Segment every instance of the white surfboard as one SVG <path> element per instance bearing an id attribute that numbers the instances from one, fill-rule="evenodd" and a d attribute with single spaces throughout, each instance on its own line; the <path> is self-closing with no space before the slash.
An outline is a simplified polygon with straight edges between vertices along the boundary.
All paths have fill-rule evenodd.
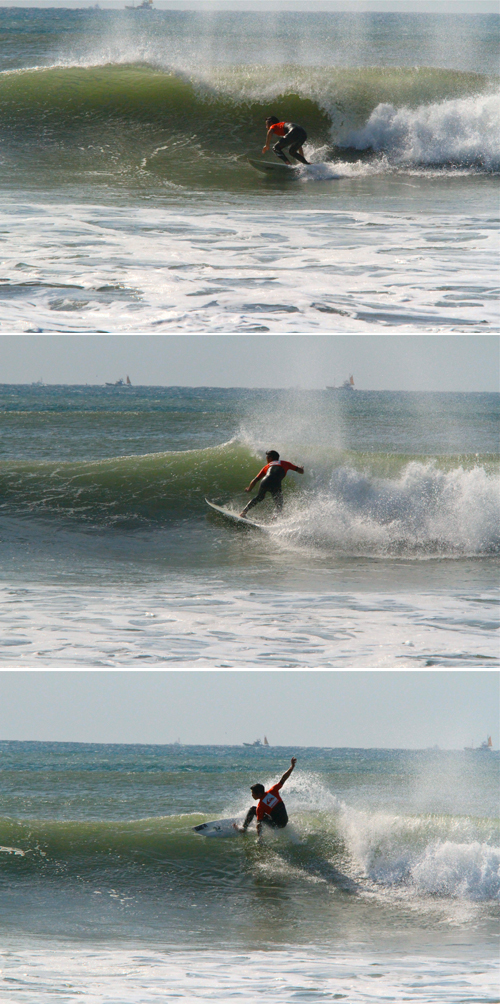
<path id="1" fill-rule="evenodd" d="M 260 172 L 267 173 L 278 173 L 284 175 L 295 172 L 295 167 L 292 165 L 288 165 L 281 161 L 256 160 L 249 158 L 250 165 Z"/>
<path id="2" fill-rule="evenodd" d="M 193 827 L 193 831 L 201 835 L 208 837 L 223 837 L 238 836 L 239 830 L 234 827 L 238 827 L 242 824 L 235 818 L 224 819 L 207 822 Z"/>
<path id="3" fill-rule="evenodd" d="M 209 507 L 231 522 L 235 523 L 241 526 L 252 527 L 264 532 L 269 532 L 269 527 L 263 524 L 258 523 L 241 516 L 235 512 L 215 504 L 209 500 L 205 499 Z"/>

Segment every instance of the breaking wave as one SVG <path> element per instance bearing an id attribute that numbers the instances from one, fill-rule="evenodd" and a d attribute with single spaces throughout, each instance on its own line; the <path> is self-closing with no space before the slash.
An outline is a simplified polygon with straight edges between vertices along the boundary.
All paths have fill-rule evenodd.
<path id="1" fill-rule="evenodd" d="M 340 827 L 356 866 L 377 885 L 388 887 L 403 887 L 417 894 L 428 894 L 477 902 L 500 899 L 500 850 L 494 824 L 488 820 L 472 821 L 469 817 L 433 816 L 401 816 L 384 813 L 368 814 L 343 806 L 341 812 Z"/>
<path id="2" fill-rule="evenodd" d="M 498 464 L 496 458 L 474 456 L 427 458 L 336 450 L 317 464 L 299 485 L 289 476 L 286 483 L 287 506 L 283 520 L 272 525 L 271 535 L 277 545 L 301 544 L 328 551 L 379 556 L 399 554 L 407 557 L 485 555 L 500 551 Z M 206 497 L 231 507 L 243 500 L 243 487 L 255 474 L 257 461 L 254 450 L 235 439 L 218 447 L 75 462 L 3 461 L 0 465 L 0 509 L 9 515 L 58 517 L 87 524 L 159 523 L 206 516 Z M 268 520 L 270 511 L 265 502 L 259 509 L 259 519 Z"/>
<path id="3" fill-rule="evenodd" d="M 460 465 L 450 470 L 442 469 L 435 460 L 423 461 L 409 460 L 395 477 L 382 477 L 372 470 L 342 465 L 332 472 L 328 485 L 308 495 L 307 506 L 297 503 L 298 512 L 290 518 L 291 525 L 302 540 L 345 553 L 412 556 L 475 555 L 498 553 L 500 546 L 498 527 L 500 500 L 498 478 L 490 476 L 480 464 L 468 470 Z"/>
<path id="4" fill-rule="evenodd" d="M 290 882 L 327 883 L 350 895 L 381 889 L 406 889 L 409 893 L 478 902 L 494 901 L 500 899 L 500 850 L 495 821 L 433 815 L 402 816 L 361 812 L 339 802 L 327 812 L 309 811 L 292 797 L 287 800 L 293 811 L 293 823 L 281 834 L 267 834 L 264 859 L 249 831 L 247 839 L 205 841 L 191 830 L 194 825 L 211 817 L 198 814 L 130 820 L 84 822 L 80 821 L 0 820 L 0 867 L 11 876 L 35 872 L 49 881 L 65 876 L 124 879 L 127 874 L 136 882 L 142 878 L 148 886 L 155 875 L 158 882 L 188 888 L 236 888 L 260 874 L 279 875 Z"/>
<path id="5" fill-rule="evenodd" d="M 386 153 L 395 164 L 410 166 L 442 166 L 477 167 L 490 171 L 498 170 L 500 163 L 500 94 L 492 93 L 422 105 L 415 109 L 408 107 L 397 107 L 390 103 L 379 104 L 361 130 L 351 132 L 345 142 L 359 150 L 371 149 L 379 153 Z"/>
<path id="6" fill-rule="evenodd" d="M 356 164 L 358 172 L 418 167 L 496 172 L 500 165 L 499 99 L 495 82 L 486 76 L 446 69 L 420 68 L 352 68 L 245 66 L 200 67 L 197 71 L 135 62 L 113 61 L 97 65 L 56 65 L 0 73 L 0 138 L 5 155 L 32 156 L 35 143 L 39 166 L 57 150 L 57 165 L 75 173 L 107 168 L 145 179 L 151 173 L 173 184 L 185 182 L 188 175 L 208 183 L 223 170 L 228 183 L 228 170 L 242 181 L 254 178 L 247 168 L 247 157 L 261 155 L 264 117 L 277 108 L 284 119 L 303 122 L 308 131 L 308 155 L 314 166 L 335 167 L 335 173 L 351 175 Z M 311 181 L 327 175 L 312 171 Z"/>

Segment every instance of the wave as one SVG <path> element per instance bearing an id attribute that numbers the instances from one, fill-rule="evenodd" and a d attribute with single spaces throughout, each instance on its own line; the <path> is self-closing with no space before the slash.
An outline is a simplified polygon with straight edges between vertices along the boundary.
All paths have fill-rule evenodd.
<path id="1" fill-rule="evenodd" d="M 448 456 L 433 458 L 334 450 L 311 463 L 303 484 L 297 485 L 290 475 L 286 483 L 287 504 L 283 520 L 272 525 L 271 536 L 277 546 L 302 545 L 343 553 L 420 557 L 432 555 L 487 555 L 500 551 L 498 458 L 491 456 Z M 0 512 L 23 517 L 57 517 L 84 525 L 111 526 L 142 523 L 159 524 L 173 520 L 206 517 L 206 497 L 232 507 L 244 498 L 243 489 L 255 474 L 260 462 L 251 448 L 235 439 L 220 446 L 196 450 L 121 457 L 96 461 L 66 462 L 5 461 L 0 463 Z M 260 519 L 270 518 L 265 503 L 260 509 Z"/>
<path id="2" fill-rule="evenodd" d="M 98 879 L 113 876 L 115 881 L 129 876 L 131 881 L 164 882 L 191 889 L 239 888 L 265 872 L 269 879 L 276 875 L 289 884 L 308 883 L 332 885 L 349 895 L 358 895 L 380 889 L 480 902 L 500 899 L 500 849 L 495 821 L 427 815 L 407 816 L 360 812 L 339 802 L 328 812 L 313 812 L 295 807 L 292 822 L 284 832 L 266 835 L 263 857 L 251 831 L 242 839 L 205 841 L 191 830 L 193 826 L 212 817 L 192 814 L 125 821 L 30 821 L 0 820 L 0 870 L 11 880 L 34 873 L 48 880 L 74 876 Z"/>
<path id="3" fill-rule="evenodd" d="M 332 473 L 328 485 L 308 496 L 306 506 L 300 501 L 282 533 L 295 533 L 299 541 L 340 553 L 379 556 L 399 555 L 404 557 L 471 556 L 499 553 L 500 549 L 499 516 L 500 499 L 498 478 L 489 476 L 480 464 L 468 470 L 461 466 L 445 471 L 433 460 L 423 461 L 410 460 L 395 478 L 382 477 L 345 465 L 340 466 Z"/>
<path id="4" fill-rule="evenodd" d="M 472 820 L 468 817 L 426 816 L 402 816 L 385 813 L 365 814 L 344 805 L 341 810 L 340 830 L 343 834 L 357 868 L 378 886 L 404 889 L 420 895 L 429 894 L 478 902 L 500 899 L 500 850 L 496 825 L 486 820 Z"/>
<path id="5" fill-rule="evenodd" d="M 389 103 L 379 104 L 361 130 L 351 133 L 345 143 L 359 150 L 369 149 L 389 154 L 393 162 L 402 165 L 481 167 L 488 171 L 497 171 L 500 165 L 500 94 L 495 93 L 459 99 L 447 100 L 429 105 L 421 105 L 417 108 L 397 107 Z"/>
<path id="6" fill-rule="evenodd" d="M 186 181 L 186 169 L 204 177 L 221 169 L 247 173 L 246 157 L 258 155 L 262 145 L 265 116 L 276 111 L 285 119 L 302 122 L 308 131 L 308 152 L 312 162 L 334 164 L 337 173 L 349 172 L 349 165 L 375 159 L 380 169 L 417 166 L 459 167 L 492 172 L 500 167 L 497 83 L 480 74 L 428 68 L 338 68 L 283 66 L 202 67 L 195 73 L 144 64 L 116 63 L 101 65 L 53 66 L 0 73 L 0 132 L 3 148 L 31 154 L 36 143 L 38 162 L 57 148 L 58 163 L 78 171 L 100 168 L 159 175 L 173 183 Z"/>
<path id="7" fill-rule="evenodd" d="M 169 452 L 85 462 L 9 462 L 0 464 L 0 508 L 13 514 L 63 515 L 87 522 L 98 522 L 110 525 L 128 518 L 154 521 L 197 514 L 205 508 L 204 499 L 207 495 L 229 495 L 240 491 L 255 471 L 255 460 L 248 449 L 236 443 L 229 443 L 221 446 L 181 452 Z"/>

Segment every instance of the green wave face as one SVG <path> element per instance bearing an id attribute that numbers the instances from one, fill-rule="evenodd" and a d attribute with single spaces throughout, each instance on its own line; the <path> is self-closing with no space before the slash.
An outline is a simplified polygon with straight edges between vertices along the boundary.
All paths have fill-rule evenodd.
<path id="1" fill-rule="evenodd" d="M 379 68 L 339 69 L 285 66 L 216 67 L 206 69 L 200 77 L 157 69 L 149 65 L 57 66 L 0 73 L 0 136 L 22 167 L 25 158 L 33 175 L 33 154 L 36 147 L 36 173 L 48 168 L 55 173 L 54 182 L 64 174 L 77 175 L 125 175 L 128 183 L 143 185 L 148 179 L 168 185 L 204 184 L 213 185 L 250 184 L 255 181 L 245 162 L 248 156 L 259 156 L 265 134 L 265 117 L 277 110 L 284 119 L 303 123 L 313 148 L 321 149 L 327 160 L 349 147 L 351 133 L 362 128 L 378 105 L 413 108 L 450 99 L 463 98 L 489 90 L 491 83 L 484 75 L 429 68 Z"/>
<path id="2" fill-rule="evenodd" d="M 38 514 L 60 514 L 85 521 L 98 521 L 107 524 L 129 517 L 157 520 L 196 514 L 205 510 L 204 496 L 228 496 L 241 491 L 255 473 L 256 461 L 248 449 L 238 444 L 227 444 L 220 447 L 174 453 L 164 453 L 88 462 L 65 463 L 47 462 L 8 462 L 0 464 L 0 497 L 3 508 L 11 512 Z"/>

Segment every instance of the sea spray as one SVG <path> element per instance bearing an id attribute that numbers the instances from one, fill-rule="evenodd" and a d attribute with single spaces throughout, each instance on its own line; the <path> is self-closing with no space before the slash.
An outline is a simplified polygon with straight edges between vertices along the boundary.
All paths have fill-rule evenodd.
<path id="1" fill-rule="evenodd" d="M 410 461 L 396 477 L 390 479 L 378 476 L 374 470 L 363 472 L 361 461 L 353 466 L 339 465 L 331 475 L 328 488 L 307 491 L 307 505 L 296 504 L 288 529 L 298 535 L 298 539 L 341 550 L 345 553 L 382 555 L 399 554 L 409 556 L 479 554 L 497 553 L 500 545 L 497 527 L 497 517 L 500 501 L 497 477 L 490 478 L 482 467 L 474 467 L 470 472 L 460 468 L 450 471 L 439 470 L 435 462 Z"/>
<path id="2" fill-rule="evenodd" d="M 359 150 L 371 149 L 378 153 L 383 152 L 393 166 L 432 166 L 444 169 L 453 165 L 493 171 L 498 171 L 500 164 L 500 146 L 498 140 L 500 132 L 500 96 L 497 92 L 477 96 L 439 102 L 414 108 L 398 107 L 388 103 L 378 105 L 363 128 L 348 135 L 343 143 Z"/>
<path id="3" fill-rule="evenodd" d="M 498 826 L 492 821 L 453 816 L 403 816 L 380 812 L 367 814 L 344 805 L 340 813 L 339 827 L 353 860 L 365 875 L 383 887 L 400 886 L 419 894 L 431 894 L 474 901 L 500 899 L 500 852 Z"/>

